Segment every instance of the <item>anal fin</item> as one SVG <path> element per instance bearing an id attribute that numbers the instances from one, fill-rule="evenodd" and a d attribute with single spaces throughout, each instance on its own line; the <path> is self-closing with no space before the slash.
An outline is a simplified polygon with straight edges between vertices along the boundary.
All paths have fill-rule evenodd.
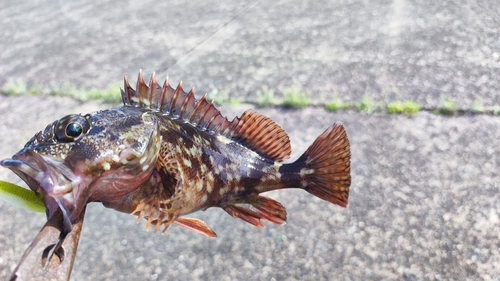
<path id="1" fill-rule="evenodd" d="M 207 225 L 201 220 L 193 218 L 189 218 L 179 217 L 173 222 L 176 224 L 190 230 L 198 233 L 203 234 L 209 237 L 215 237 L 217 236 L 215 232 Z"/>
<path id="2" fill-rule="evenodd" d="M 259 227 L 265 227 L 260 220 L 265 219 L 276 224 L 283 224 L 287 218 L 286 210 L 282 204 L 270 198 L 257 195 L 251 197 L 243 198 L 228 202 L 222 207 L 225 211 L 235 218 L 239 218 L 249 223 Z"/>

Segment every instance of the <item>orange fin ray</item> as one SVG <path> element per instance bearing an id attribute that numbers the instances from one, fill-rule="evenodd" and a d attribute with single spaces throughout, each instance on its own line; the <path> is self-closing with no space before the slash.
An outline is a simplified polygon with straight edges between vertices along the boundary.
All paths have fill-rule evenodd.
<path id="1" fill-rule="evenodd" d="M 152 221 L 154 217 L 157 212 L 158 208 L 157 200 L 153 199 L 146 199 L 148 200 L 143 199 L 132 212 L 131 214 L 133 215 L 137 215 L 137 219 L 136 222 L 140 222 L 140 219 L 144 218 L 147 220 L 145 228 L 146 228 L 146 231 L 152 223 L 153 223 L 154 226 L 155 222 Z"/>
<path id="2" fill-rule="evenodd" d="M 247 110 L 240 116 L 228 121 L 227 117 L 221 115 L 220 110 L 216 109 L 213 102 L 207 102 L 205 94 L 198 102 L 194 95 L 194 88 L 186 94 L 182 87 L 182 82 L 174 89 L 167 78 L 162 87 L 158 84 L 154 72 L 148 85 L 146 84 L 140 70 L 135 91 L 130 85 L 127 75 L 124 76 L 124 88 L 121 92 L 124 105 L 144 108 L 156 111 L 166 115 L 181 119 L 200 129 L 218 133 L 253 150 L 263 156 L 276 161 L 281 161 L 290 157 L 291 147 L 288 136 L 283 129 L 270 119 L 254 110 Z"/>
<path id="3" fill-rule="evenodd" d="M 276 224 L 282 224 L 286 222 L 287 214 L 283 205 L 276 201 L 267 197 L 255 195 L 256 196 L 239 199 L 226 203 L 222 208 L 228 213 L 235 218 L 239 218 L 249 223 L 259 227 L 265 227 L 260 220 L 265 219 Z"/>
<path id="4" fill-rule="evenodd" d="M 350 145 L 344 128 L 341 123 L 335 123 L 319 136 L 300 158 L 294 164 L 298 165 L 301 169 L 300 174 L 301 187 L 310 193 L 322 199 L 338 205 L 342 207 L 347 207 L 349 190 L 351 183 L 350 169 L 351 159 Z"/>
<path id="5" fill-rule="evenodd" d="M 282 161 L 289 158 L 291 153 L 291 147 L 289 138 L 285 131 L 269 118 L 254 110 L 250 109 L 245 111 L 239 118 L 236 118 L 232 121 L 230 126 L 222 130 L 220 133 L 266 157 L 267 157 L 276 161 Z"/>
<path id="6" fill-rule="evenodd" d="M 207 225 L 201 220 L 193 218 L 190 218 L 178 217 L 173 223 L 180 226 L 190 230 L 198 233 L 203 234 L 209 237 L 215 237 L 217 236 L 215 232 Z"/>
<path id="7" fill-rule="evenodd" d="M 178 212 L 172 213 L 160 212 L 157 217 L 149 222 L 149 217 L 148 220 L 146 229 L 148 229 L 149 225 L 154 225 L 155 227 L 154 232 L 156 233 L 160 228 L 163 224 L 163 228 L 162 233 L 163 233 L 168 229 L 171 224 L 175 222 L 176 219 L 178 219 L 179 214 Z"/>

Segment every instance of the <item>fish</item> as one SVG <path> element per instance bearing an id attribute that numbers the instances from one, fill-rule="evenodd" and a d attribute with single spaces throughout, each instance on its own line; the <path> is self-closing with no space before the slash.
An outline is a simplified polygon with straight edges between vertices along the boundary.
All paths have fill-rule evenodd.
<path id="1" fill-rule="evenodd" d="M 291 152 L 290 140 L 285 131 L 271 119 L 253 109 L 248 109 L 230 122 L 212 102 L 208 102 L 206 93 L 199 101 L 194 97 L 194 88 L 185 93 L 181 82 L 174 89 L 167 78 L 161 87 L 154 72 L 147 85 L 140 70 L 135 89 L 130 85 L 126 73 L 121 91 L 123 104 L 114 108 L 85 114 L 70 114 L 55 121 L 33 136 L 21 150 L 11 157 L 0 161 L 1 166 L 11 169 L 34 191 L 42 197 L 48 219 L 58 208 L 62 209 L 64 226 L 69 231 L 87 203 L 100 201 L 105 207 L 137 216 L 137 220 L 146 219 L 146 229 L 152 226 L 155 230 L 165 232 L 172 223 L 213 238 L 217 234 L 205 222 L 185 215 L 213 207 L 221 208 L 233 217 L 259 227 L 264 227 L 262 220 L 282 225 L 287 219 L 286 208 L 277 201 L 260 194 L 272 190 L 297 188 L 341 207 L 347 207 L 351 180 L 350 169 L 351 159 L 350 144 L 342 122 L 335 122 L 322 133 L 296 161 L 288 163 Z"/>

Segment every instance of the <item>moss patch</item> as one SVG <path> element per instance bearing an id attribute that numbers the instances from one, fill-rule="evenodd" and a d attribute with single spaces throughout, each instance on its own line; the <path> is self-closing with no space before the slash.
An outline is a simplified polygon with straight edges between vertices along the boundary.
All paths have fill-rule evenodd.
<path id="1" fill-rule="evenodd" d="M 111 86 L 106 89 L 98 89 L 92 88 L 90 89 L 74 87 L 70 85 L 63 85 L 57 88 L 52 88 L 39 85 L 35 85 L 28 87 L 26 83 L 20 80 L 8 80 L 0 89 L 1 94 L 14 96 L 27 95 L 37 95 L 68 96 L 77 100 L 83 101 L 92 100 L 102 100 L 111 103 L 119 103 L 121 100 L 121 94 L 119 86 Z"/>
<path id="2" fill-rule="evenodd" d="M 388 113 L 397 114 L 413 115 L 420 111 L 420 106 L 415 102 L 410 100 L 408 101 L 395 101 L 388 104 L 387 105 L 386 110 Z"/>
<path id="3" fill-rule="evenodd" d="M 304 91 L 297 87 L 290 87 L 292 88 L 287 88 L 283 90 L 283 105 L 287 107 L 300 108 L 307 106 L 310 104 L 310 94 Z"/>
<path id="4" fill-rule="evenodd" d="M 403 101 L 399 100 L 388 102 L 387 104 L 380 102 L 375 102 L 370 95 L 365 95 L 360 101 L 347 103 L 338 98 L 338 92 L 334 90 L 334 97 L 331 101 L 327 102 L 322 98 L 313 105 L 318 106 L 324 106 L 328 111 L 349 110 L 365 111 L 369 113 L 385 111 L 392 114 L 403 114 L 411 116 L 421 111 L 431 112 L 435 114 L 451 116 L 456 115 L 461 115 L 470 113 L 477 114 L 500 115 L 500 105 L 496 105 L 491 107 L 486 107 L 481 99 L 475 100 L 467 109 L 458 109 L 453 101 L 444 95 L 441 96 L 440 106 L 433 108 L 426 108 L 411 100 Z M 120 86 L 111 86 L 106 89 L 86 88 L 76 87 L 66 84 L 56 88 L 37 85 L 30 86 L 22 80 L 16 79 L 8 79 L 4 85 L 0 88 L 0 94 L 13 96 L 28 95 L 41 95 L 64 96 L 73 98 L 80 101 L 95 100 L 101 100 L 108 103 L 120 103 L 121 99 Z M 262 107 L 271 106 L 282 106 L 296 108 L 300 108 L 312 105 L 312 101 L 311 94 L 297 86 L 293 86 L 279 91 L 264 86 L 255 93 L 257 97 L 256 102 L 249 102 Z M 208 101 L 213 100 L 218 105 L 234 105 L 243 102 L 239 99 L 231 97 L 229 91 L 225 90 L 213 89 L 207 96 Z M 276 92 L 281 92 L 283 97 L 281 99 L 281 94 L 277 95 Z"/>

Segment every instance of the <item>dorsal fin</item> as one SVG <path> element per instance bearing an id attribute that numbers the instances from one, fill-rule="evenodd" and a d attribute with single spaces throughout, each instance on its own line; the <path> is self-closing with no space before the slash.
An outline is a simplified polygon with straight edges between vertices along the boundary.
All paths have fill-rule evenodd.
<path id="1" fill-rule="evenodd" d="M 182 89 L 182 80 L 174 90 L 171 86 L 167 76 L 162 88 L 157 82 L 154 72 L 148 87 L 143 78 L 142 72 L 140 70 L 135 91 L 130 85 L 127 75 L 124 76 L 124 88 L 121 92 L 124 105 L 144 108 L 154 110 L 173 117 L 181 119 L 203 130 L 216 131 L 218 127 L 226 128 L 230 123 L 227 119 L 220 114 L 220 110 L 216 109 L 213 102 L 208 103 L 205 94 L 199 102 L 194 98 L 194 87 L 188 94 Z"/>
<path id="2" fill-rule="evenodd" d="M 124 105 L 145 108 L 160 112 L 165 115 L 182 120 L 195 126 L 200 129 L 218 133 L 255 151 L 260 154 L 273 160 L 280 161 L 288 158 L 291 152 L 291 148 L 287 134 L 273 121 L 267 117 L 253 110 L 247 110 L 239 117 L 234 118 L 230 123 L 226 117 L 221 115 L 220 110 L 215 108 L 213 101 L 209 103 L 206 99 L 206 93 L 198 102 L 194 96 L 194 87 L 188 94 L 183 90 L 181 81 L 175 89 L 171 87 L 167 77 L 162 87 L 158 84 L 154 72 L 151 78 L 149 86 L 145 84 L 142 74 L 140 70 L 135 91 L 129 84 L 127 75 L 124 76 L 124 88 L 121 92 Z"/>
<path id="3" fill-rule="evenodd" d="M 248 147 L 262 155 L 277 161 L 288 159 L 291 153 L 291 147 L 289 138 L 285 131 L 272 120 L 266 116 L 252 109 L 248 109 L 240 117 L 233 120 L 227 128 L 220 127 L 218 130 L 219 133 L 243 145 Z"/>

